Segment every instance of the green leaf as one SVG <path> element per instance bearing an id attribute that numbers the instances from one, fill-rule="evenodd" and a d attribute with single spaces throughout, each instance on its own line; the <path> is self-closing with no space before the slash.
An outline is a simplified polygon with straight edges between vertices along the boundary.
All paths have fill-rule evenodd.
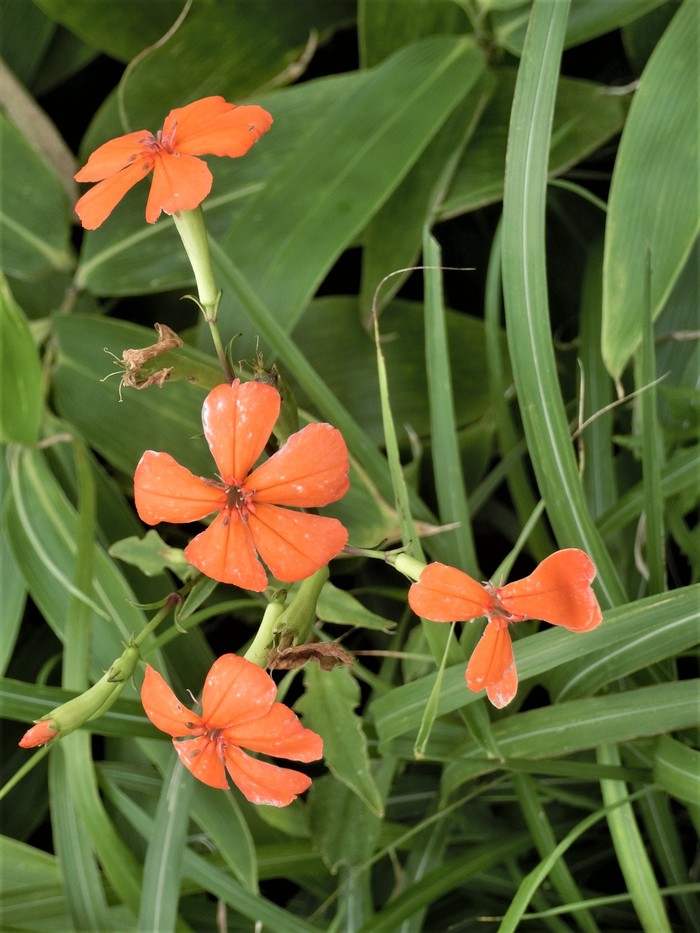
<path id="1" fill-rule="evenodd" d="M 27 594 L 23 578 L 9 545 L 6 523 L 7 517 L 3 504 L 8 490 L 9 479 L 4 450 L 0 447 L 0 591 L 3 603 L 3 621 L 0 627 L 0 675 L 5 673 L 13 653 L 22 621 Z"/>
<path id="2" fill-rule="evenodd" d="M 445 192 L 449 188 L 465 146 L 475 130 L 493 91 L 494 79 L 490 72 L 484 71 L 481 62 L 476 62 L 473 83 L 451 117 L 438 133 L 390 197 L 372 219 L 362 234 L 362 279 L 360 301 L 364 326 L 368 329 L 373 306 L 382 310 L 399 290 L 416 263 L 420 251 L 423 228 L 434 223 Z"/>
<path id="3" fill-rule="evenodd" d="M 360 0 L 358 11 L 359 42 L 362 67 L 367 68 L 374 66 L 394 52 L 414 41 L 433 35 L 455 35 L 469 31 L 470 24 L 465 10 L 451 0 L 382 0 Z"/>
<path id="4" fill-rule="evenodd" d="M 373 855 L 382 827 L 382 818 L 372 811 L 349 786 L 331 775 L 326 775 L 314 781 L 309 797 L 310 826 L 314 842 L 329 870 L 334 874 L 343 866 L 361 866 Z"/>
<path id="5" fill-rule="evenodd" d="M 360 701 L 360 686 L 347 668 L 336 668 L 331 671 L 322 671 L 315 665 L 307 665 L 304 672 L 305 694 L 296 704 L 304 716 L 305 724 L 321 735 L 324 742 L 324 760 L 337 779 L 348 786 L 372 812 L 381 816 L 385 810 L 382 797 L 370 768 L 366 738 L 363 732 L 361 720 L 354 712 Z"/>
<path id="6" fill-rule="evenodd" d="M 75 817 L 75 789 L 72 784 L 69 760 L 76 743 L 83 740 L 85 736 L 73 735 L 65 737 L 52 752 L 50 759 L 50 788 L 52 827 L 55 847 L 60 861 L 63 877 L 71 877 L 75 882 L 65 887 L 65 895 L 72 921 L 76 929 L 109 931 L 112 927 L 107 918 L 107 905 L 104 887 L 89 837 Z"/>
<path id="7" fill-rule="evenodd" d="M 497 82 L 490 100 L 462 156 L 449 189 L 440 207 L 441 219 L 456 216 L 501 199 L 503 195 L 504 177 L 508 124 L 517 73 L 513 68 L 502 67 L 492 71 Z M 623 127 L 625 111 L 621 98 L 609 94 L 604 86 L 587 81 L 560 76 L 558 81 L 547 173 L 551 179 L 563 174 L 600 147 Z"/>
<path id="8" fill-rule="evenodd" d="M 174 928 L 178 909 L 181 875 L 186 847 L 190 803 L 194 792 L 195 779 L 184 767 L 176 756 L 172 755 L 170 768 L 166 771 L 151 831 L 148 838 L 148 847 L 145 859 L 141 903 L 137 929 L 145 933 L 155 930 L 170 930 Z"/>
<path id="9" fill-rule="evenodd" d="M 649 60 L 639 82 L 621 140 L 611 184 L 604 257 L 602 350 L 606 364 L 613 377 L 619 377 L 641 340 L 643 328 L 642 308 L 650 300 L 652 317 L 656 320 L 681 272 L 700 229 L 697 170 L 700 129 L 696 90 L 700 79 L 697 46 L 700 10 L 695 2 L 686 2 L 681 6 Z M 651 294 L 649 300 L 644 294 L 648 256 L 651 262 Z M 674 89 L 670 98 L 665 94 L 668 88 Z"/>
<path id="10" fill-rule="evenodd" d="M 572 701 L 507 717 L 493 725 L 494 738 L 503 758 L 554 758 L 597 747 L 602 743 L 619 743 L 694 726 L 696 722 L 698 679 L 641 688 L 623 693 Z M 465 780 L 500 769 L 499 761 L 483 759 L 483 749 L 469 738 L 458 750 L 452 749 L 451 760 L 444 771 L 443 794 L 453 793 Z"/>
<path id="11" fill-rule="evenodd" d="M 449 542 L 458 558 L 457 564 L 467 572 L 478 576 L 478 563 L 475 551 L 474 538 L 458 441 L 456 409 L 451 372 L 446 310 L 444 306 L 441 269 L 442 255 L 437 242 L 426 229 L 423 240 L 423 254 L 427 268 L 424 274 L 425 290 L 425 363 L 427 379 L 431 429 L 433 472 L 440 524 L 456 523 L 459 527 L 443 534 L 443 539 Z"/>
<path id="12" fill-rule="evenodd" d="M 689 746 L 665 734 L 656 743 L 653 755 L 653 779 L 670 795 L 688 804 L 697 805 L 700 795 L 700 751 Z"/>
<path id="13" fill-rule="evenodd" d="M 0 438 L 4 441 L 33 445 L 38 439 L 43 406 L 41 378 L 41 366 L 37 349 L 27 319 L 15 302 L 3 277 L 0 281 Z"/>
<path id="14" fill-rule="evenodd" d="M 55 32 L 55 25 L 32 3 L 27 4 L 17 0 L 10 0 L 0 5 L 0 56 L 20 81 L 27 87 L 30 87 Z M 31 43 L 26 40 L 29 35 L 32 39 Z"/>
<path id="15" fill-rule="evenodd" d="M 612 3 L 608 0 L 572 0 L 566 32 L 565 47 L 570 48 L 617 29 L 665 2 L 665 0 L 616 0 Z M 494 14 L 494 24 L 497 42 L 515 55 L 522 54 L 525 42 L 525 36 L 530 13 L 530 3 L 523 0 L 517 3 L 506 0 L 489 0 L 489 5 L 496 10 L 503 10 Z"/>
<path id="16" fill-rule="evenodd" d="M 316 298 L 294 329 L 293 337 L 309 363 L 378 445 L 384 443 L 375 352 L 371 337 L 358 319 L 356 301 L 350 297 Z M 407 425 L 424 440 L 430 438 L 430 421 L 424 347 L 424 313 L 421 304 L 396 299 L 381 315 L 381 329 L 388 338 L 381 343 L 387 366 L 392 406 L 401 445 L 406 446 L 407 438 L 401 427 Z M 483 323 L 473 317 L 446 309 L 445 323 L 455 405 L 456 426 L 459 431 L 489 416 L 489 399 Z M 305 393 L 299 392 L 299 404 L 306 405 L 312 402 Z M 467 349 L 470 355 L 469 366 L 463 365 Z"/>
<path id="17" fill-rule="evenodd" d="M 94 544 L 94 566 L 91 595 L 75 586 L 77 554 L 78 517 L 47 465 L 44 453 L 33 449 L 15 450 L 10 467 L 11 493 L 8 504 L 7 527 L 13 554 L 25 579 L 29 593 L 58 637 L 63 640 L 67 637 L 67 623 L 73 596 L 89 609 L 92 627 L 90 674 L 95 681 L 122 652 L 131 635 L 141 630 L 145 623 L 142 613 L 133 606 L 134 595 L 115 565 L 98 544 Z"/>
<path id="18" fill-rule="evenodd" d="M 393 933 L 400 928 L 401 921 L 407 921 L 416 912 L 459 888 L 469 879 L 475 876 L 488 875 L 501 863 L 506 864 L 528 849 L 531 843 L 528 836 L 520 834 L 504 841 L 483 843 L 471 846 L 467 852 L 456 858 L 449 859 L 431 871 L 423 878 L 411 884 L 359 929 L 356 933 Z"/>
<path id="19" fill-rule="evenodd" d="M 597 568 L 596 586 L 601 593 L 604 605 L 613 605 L 625 599 L 618 572 L 589 515 L 574 454 L 555 360 L 549 316 L 545 240 L 545 206 L 548 154 L 554 102 L 569 3 L 536 3 L 518 76 L 510 125 L 503 216 L 503 283 L 507 333 L 517 395 L 530 456 L 547 513 L 560 546 L 580 546 L 591 556 Z"/>
<path id="20" fill-rule="evenodd" d="M 146 576 L 155 576 L 162 573 L 166 569 L 172 570 L 182 577 L 192 570 L 192 565 L 188 564 L 180 549 L 169 547 L 154 529 L 149 529 L 142 538 L 136 537 L 131 537 L 115 542 L 109 549 L 109 555 L 120 560 L 138 567 Z"/>
<path id="21" fill-rule="evenodd" d="M 143 49 L 160 38 L 177 18 L 183 8 L 180 0 L 160 0 L 156 3 L 143 4 L 137 0 L 127 0 L 117 5 L 105 4 L 100 0 L 35 0 L 36 4 L 48 17 L 65 26 L 91 46 L 115 58 L 127 61 Z"/>
<path id="22" fill-rule="evenodd" d="M 262 191 L 249 201 L 222 245 L 265 305 L 275 308 L 280 325 L 290 330 L 332 264 L 395 189 L 474 82 L 481 63 L 480 53 L 467 40 L 436 36 L 404 48 L 364 76 L 360 84 L 328 111 Z M 236 323 L 236 328 L 255 334 L 245 317 Z"/>
<path id="23" fill-rule="evenodd" d="M 316 608 L 318 618 L 325 622 L 384 631 L 389 631 L 396 623 L 369 610 L 350 593 L 335 586 L 328 581 L 323 587 Z"/>
<path id="24" fill-rule="evenodd" d="M 73 263 L 72 251 L 69 244 L 70 218 L 68 199 L 59 179 L 10 121 L 0 112 L 0 149 L 3 159 L 3 195 L 0 207 L 0 268 L 10 274 L 26 279 L 51 271 L 72 269 Z"/>
<path id="25" fill-rule="evenodd" d="M 321 42 L 342 26 L 353 21 L 354 0 L 326 0 L 322 5 L 315 0 L 297 0 L 292 4 L 279 4 L 278 0 L 228 0 L 224 3 L 197 3 L 171 38 L 134 63 L 121 89 L 128 124 L 120 132 L 159 126 L 170 109 L 210 95 L 220 95 L 238 105 L 257 90 L 291 82 L 303 68 L 299 63 L 307 43 Z M 117 113 L 116 90 L 102 107 L 97 123 L 90 130 L 91 146 L 117 134 L 114 122 Z M 94 136 L 99 127 L 103 138 Z"/>

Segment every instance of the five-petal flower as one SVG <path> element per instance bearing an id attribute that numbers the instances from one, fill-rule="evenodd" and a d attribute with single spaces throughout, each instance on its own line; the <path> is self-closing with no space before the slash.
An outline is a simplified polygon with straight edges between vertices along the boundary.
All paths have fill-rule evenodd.
<path id="1" fill-rule="evenodd" d="M 516 695 L 518 682 L 508 625 L 530 619 L 537 619 L 578 632 L 586 632 L 596 627 L 602 621 L 602 614 L 591 585 L 595 575 L 595 567 L 588 556 L 579 549 L 565 549 L 550 555 L 527 577 L 503 586 L 495 586 L 489 582 L 482 585 L 462 571 L 440 563 L 432 563 L 423 570 L 418 581 L 409 588 L 409 605 L 419 616 L 437 622 L 467 621 L 483 616 L 488 620 L 486 628 L 470 659 L 466 672 L 467 687 L 475 691 L 486 689 L 490 701 L 498 708 L 506 706 Z"/>
<path id="2" fill-rule="evenodd" d="M 141 692 L 141 699 L 147 716 L 157 728 L 173 737 L 173 744 L 183 764 L 195 777 L 211 787 L 228 789 L 226 770 L 234 783 L 250 802 L 285 807 L 310 786 L 312 780 L 301 772 L 276 766 L 249 756 L 242 748 L 267 755 L 305 762 L 317 760 L 322 756 L 323 745 L 320 736 L 303 726 L 291 709 L 275 700 L 277 689 L 271 677 L 257 665 L 233 653 L 218 658 L 211 667 L 203 688 L 200 715 L 183 707 L 161 675 L 148 664 Z"/>
<path id="3" fill-rule="evenodd" d="M 134 486 L 136 508 L 142 520 L 151 525 L 161 522 L 192 522 L 218 511 L 212 523 L 186 546 L 185 558 L 208 577 L 255 591 L 263 591 L 269 582 L 258 553 L 277 579 L 287 582 L 305 579 L 339 553 L 347 542 L 347 531 L 337 519 L 288 509 L 322 507 L 341 498 L 349 488 L 347 448 L 340 432 L 327 423 L 310 424 L 291 436 L 275 454 L 253 469 L 268 440 L 280 410 L 280 394 L 268 383 L 234 381 L 231 385 L 223 384 L 212 390 L 203 403 L 202 418 L 204 433 L 219 472 L 220 482 L 197 477 L 166 453 L 146 450 L 135 471 Z"/>
<path id="4" fill-rule="evenodd" d="M 195 156 L 208 155 L 235 157 L 243 156 L 272 124 L 272 116 L 258 105 L 235 106 L 219 96 L 211 96 L 172 110 L 165 119 L 162 130 L 155 135 L 146 130 L 135 131 L 106 142 L 93 152 L 85 165 L 74 177 L 80 182 L 99 182 L 79 199 L 75 209 L 85 229 L 95 229 L 101 225 L 128 190 L 153 170 L 153 178 L 146 208 L 146 222 L 154 223 L 162 211 L 171 214 L 196 208 L 209 193 L 212 183 L 212 175 L 206 163 Z"/>

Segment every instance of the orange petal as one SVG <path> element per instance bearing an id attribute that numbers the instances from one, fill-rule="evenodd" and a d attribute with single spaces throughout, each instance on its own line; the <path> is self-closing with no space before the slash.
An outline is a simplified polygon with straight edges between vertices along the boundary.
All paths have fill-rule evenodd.
<path id="1" fill-rule="evenodd" d="M 97 184 L 83 195 L 75 205 L 75 210 L 81 220 L 82 226 L 86 229 L 95 229 L 101 225 L 128 191 L 148 174 L 153 164 L 153 160 L 143 160 L 139 160 Z"/>
<path id="2" fill-rule="evenodd" d="M 58 729 L 51 728 L 51 720 L 47 719 L 40 721 L 26 731 L 19 742 L 19 746 L 25 748 L 31 748 L 47 744 L 58 736 Z"/>
<path id="3" fill-rule="evenodd" d="M 134 492 L 136 509 L 141 519 L 151 525 L 164 521 L 179 523 L 196 521 L 227 505 L 227 495 L 221 488 L 208 483 L 177 463 L 171 455 L 162 452 L 146 451 L 141 458 L 134 474 Z"/>
<path id="4" fill-rule="evenodd" d="M 518 683 L 513 654 L 511 638 L 506 625 L 490 622 L 487 626 L 471 657 L 465 675 L 468 688 L 476 692 L 486 688 L 490 701 L 498 708 L 503 708 L 515 697 Z"/>
<path id="5" fill-rule="evenodd" d="M 154 164 L 153 178 L 146 208 L 146 219 L 148 223 L 155 223 L 162 211 L 169 215 L 185 210 L 191 210 L 198 206 L 210 192 L 212 184 L 212 175 L 206 163 L 200 159 L 187 155 L 173 154 L 162 150 L 157 153 Z"/>
<path id="6" fill-rule="evenodd" d="M 272 503 L 283 506 L 312 507 L 321 507 L 337 500 L 343 496 L 349 487 L 348 473 L 349 467 L 347 447 L 340 432 L 329 424 L 322 423 L 308 425 L 290 437 L 276 453 L 250 474 L 245 484 L 245 488 L 254 492 L 256 502 Z"/>
<path id="7" fill-rule="evenodd" d="M 493 599 L 482 585 L 465 573 L 458 569 L 436 562 L 428 565 L 422 572 L 418 581 L 410 587 L 408 595 L 409 604 L 414 612 L 422 618 L 438 622 L 464 621 L 483 616 L 489 616 L 494 608 Z"/>
<path id="8" fill-rule="evenodd" d="M 196 738 L 181 740 L 173 739 L 173 744 L 180 759 L 186 768 L 198 779 L 209 786 L 222 789 L 229 789 L 223 762 L 220 757 L 217 743 L 213 741 L 207 736 L 201 736 Z"/>
<path id="9" fill-rule="evenodd" d="M 198 715 L 184 707 L 177 698 L 162 676 L 147 664 L 146 672 L 141 690 L 141 701 L 147 716 L 157 728 L 174 737 L 186 736 L 199 727 L 201 727 L 202 721 Z"/>
<path id="10" fill-rule="evenodd" d="M 148 158 L 152 160 L 152 154 L 144 143 L 154 138 L 148 131 L 143 130 L 130 133 L 111 140 L 102 145 L 91 154 L 85 166 L 73 176 L 78 182 L 97 182 L 119 172 L 134 162 L 143 158 Z"/>
<path id="11" fill-rule="evenodd" d="M 225 730 L 225 739 L 232 744 L 272 756 L 308 762 L 322 758 L 323 744 L 321 737 L 311 730 L 303 727 L 297 716 L 285 704 L 275 703 L 265 715 L 248 722 L 238 722 Z"/>
<path id="12" fill-rule="evenodd" d="M 311 785 L 311 778 L 294 770 L 283 768 L 252 758 L 235 746 L 230 745 L 225 748 L 226 767 L 233 781 L 246 798 L 252 803 L 279 806 L 286 806 Z"/>
<path id="13" fill-rule="evenodd" d="M 205 435 L 220 475 L 227 485 L 242 485 L 255 462 L 263 451 L 279 414 L 281 397 L 275 388 L 264 383 L 252 382 L 242 384 L 236 379 L 232 385 L 219 385 L 209 393 L 203 405 L 202 420 Z"/>
<path id="14" fill-rule="evenodd" d="M 514 698 L 517 692 L 518 686 L 518 677 L 514 662 L 505 672 L 499 680 L 487 686 L 486 690 L 488 698 L 494 707 L 501 709 L 510 703 Z"/>
<path id="15" fill-rule="evenodd" d="M 252 535 L 248 525 L 241 521 L 239 514 L 234 510 L 225 509 L 218 515 L 207 529 L 195 537 L 185 549 L 184 553 L 187 560 L 204 574 L 220 582 L 234 584 L 244 589 L 260 592 L 268 586 L 268 579 L 262 564 L 258 561 Z"/>
<path id="16" fill-rule="evenodd" d="M 527 577 L 497 589 L 500 604 L 510 613 L 538 619 L 576 631 L 584 632 L 596 627 L 602 621 L 602 614 L 595 595 L 590 585 L 596 573 L 593 563 L 583 551 L 576 549 L 565 549 L 550 555 Z"/>
<path id="17" fill-rule="evenodd" d="M 237 106 L 227 103 L 222 97 L 209 97 L 172 111 L 164 121 L 163 138 L 173 132 L 172 146 L 176 152 L 194 155 L 210 155 L 236 157 L 244 155 L 272 124 L 272 116 L 258 105 Z"/>
<path id="18" fill-rule="evenodd" d="M 325 565 L 342 550 L 347 541 L 348 533 L 338 520 L 327 517 L 293 511 L 272 505 L 255 503 L 254 510 L 248 515 L 248 525 L 259 554 L 278 580 L 289 582 L 304 579 Z"/>
<path id="19" fill-rule="evenodd" d="M 226 654 L 216 660 L 209 671 L 202 694 L 202 715 L 208 729 L 226 729 L 249 720 L 259 720 L 267 714 L 273 705 L 278 689 L 271 677 L 261 668 L 244 658 L 233 654 Z"/>

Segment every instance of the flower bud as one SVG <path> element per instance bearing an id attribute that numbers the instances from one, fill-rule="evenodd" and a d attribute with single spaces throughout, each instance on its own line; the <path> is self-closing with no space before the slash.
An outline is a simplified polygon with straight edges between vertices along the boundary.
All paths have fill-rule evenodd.
<path id="1" fill-rule="evenodd" d="M 107 672 L 91 687 L 83 693 L 53 710 L 26 732 L 18 744 L 22 747 L 29 748 L 47 744 L 53 740 L 64 736 L 75 730 L 85 723 L 100 716 L 113 705 L 126 683 L 133 673 L 140 656 L 138 647 L 132 645 L 127 647 L 123 654 L 112 664 Z"/>

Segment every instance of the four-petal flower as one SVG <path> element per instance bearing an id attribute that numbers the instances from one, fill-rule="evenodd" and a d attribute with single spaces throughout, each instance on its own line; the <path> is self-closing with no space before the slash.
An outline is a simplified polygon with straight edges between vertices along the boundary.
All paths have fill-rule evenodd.
<path id="1" fill-rule="evenodd" d="M 162 130 L 155 135 L 146 130 L 139 130 L 111 140 L 98 147 L 74 177 L 79 182 L 99 182 L 78 200 L 75 209 L 85 229 L 95 229 L 101 225 L 128 190 L 153 170 L 153 178 L 146 208 L 146 222 L 154 223 L 162 211 L 171 215 L 177 212 L 196 208 L 208 194 L 212 185 L 212 175 L 206 163 L 195 156 L 208 155 L 235 157 L 243 156 L 272 124 L 272 116 L 258 105 L 235 106 L 219 96 L 211 96 L 172 110 L 165 119 Z"/>
<path id="2" fill-rule="evenodd" d="M 268 440 L 280 410 L 280 394 L 268 383 L 234 381 L 232 385 L 222 384 L 211 391 L 204 402 L 202 413 L 204 433 L 219 472 L 220 482 L 197 477 L 166 453 L 146 450 L 135 471 L 134 486 L 136 508 L 142 520 L 151 525 L 161 522 L 192 522 L 218 511 L 210 526 L 191 541 L 185 550 L 185 558 L 208 577 L 254 591 L 263 591 L 269 582 L 257 553 L 278 579 L 287 582 L 305 579 L 339 553 L 347 542 L 347 531 L 337 519 L 288 509 L 322 507 L 341 498 L 349 488 L 347 447 L 339 431 L 326 423 L 310 424 L 290 437 L 272 457 L 253 469 Z"/>
<path id="3" fill-rule="evenodd" d="M 306 762 L 320 759 L 323 748 L 322 739 L 311 730 L 304 728 L 292 710 L 275 700 L 277 688 L 271 677 L 255 664 L 234 654 L 227 654 L 218 658 L 211 667 L 202 692 L 201 715 L 185 709 L 161 675 L 148 664 L 141 692 L 141 699 L 147 716 L 156 727 L 173 737 L 173 744 L 183 764 L 195 777 L 211 787 L 228 789 L 226 770 L 236 786 L 251 803 L 285 806 L 311 785 L 311 779 L 303 773 L 259 760 L 245 753 L 242 748 L 267 755 Z"/>
<path id="4" fill-rule="evenodd" d="M 595 567 L 588 556 L 579 549 L 565 549 L 550 555 L 526 578 L 501 586 L 495 586 L 491 583 L 481 584 L 462 571 L 440 563 L 432 563 L 423 570 L 418 581 L 409 588 L 409 605 L 418 616 L 437 622 L 468 621 L 485 615 L 488 624 L 470 659 L 466 672 L 467 687 L 475 691 L 486 689 L 490 701 L 498 708 L 506 706 L 516 695 L 518 682 L 508 625 L 530 619 L 537 619 L 578 632 L 587 632 L 601 623 L 602 615 L 595 595 L 590 585 L 595 577 Z"/>

